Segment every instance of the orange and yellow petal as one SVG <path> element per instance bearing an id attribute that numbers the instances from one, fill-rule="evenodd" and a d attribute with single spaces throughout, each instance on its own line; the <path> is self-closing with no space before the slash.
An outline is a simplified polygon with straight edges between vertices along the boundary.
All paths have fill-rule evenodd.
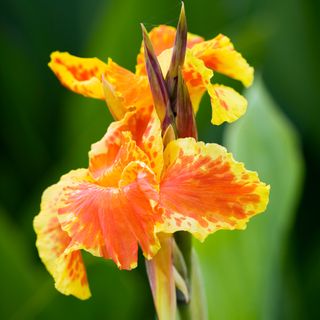
<path id="1" fill-rule="evenodd" d="M 247 87 L 251 85 L 253 81 L 254 70 L 247 62 L 240 53 L 235 50 L 234 47 L 229 38 L 221 34 L 211 40 L 205 41 L 195 45 L 191 50 L 192 54 L 204 61 L 205 65 L 215 71 L 219 72 L 228 76 L 235 79 L 239 80 Z"/>
<path id="2" fill-rule="evenodd" d="M 195 115 L 197 113 L 199 106 L 201 100 L 203 95 L 207 89 L 207 87 L 210 83 L 210 79 L 212 78 L 213 74 L 212 70 L 208 69 L 201 60 L 192 55 L 188 50 L 186 56 L 186 57 L 183 69 L 183 76 L 186 82 L 186 83 L 190 96 Z"/>
<path id="3" fill-rule="evenodd" d="M 88 97 L 100 99 L 104 99 L 104 94 L 101 79 L 106 70 L 106 64 L 97 58 L 82 58 L 74 56 L 66 52 L 60 52 L 56 51 L 51 54 L 51 60 L 48 65 L 55 74 L 62 84 L 70 90 Z"/>
<path id="4" fill-rule="evenodd" d="M 184 138 L 169 143 L 164 153 L 165 168 L 160 187 L 160 205 L 163 211 L 164 223 L 157 226 L 158 231 L 170 233 L 181 230 L 189 231 L 200 240 L 204 240 L 207 235 L 221 229 L 244 229 L 250 217 L 264 211 L 268 202 L 269 192 L 269 186 L 260 181 L 256 172 L 246 170 L 243 164 L 235 161 L 230 153 L 227 153 L 226 149 L 216 144 L 206 144 L 198 142 L 191 138 Z"/>
<path id="5" fill-rule="evenodd" d="M 58 220 L 58 208 L 65 183 L 67 184 L 67 179 L 64 179 L 64 183 L 59 183 L 47 188 L 43 194 L 40 213 L 34 218 L 34 228 L 37 235 L 36 245 L 38 249 L 40 258 L 54 279 L 57 290 L 64 294 L 69 295 L 71 294 L 81 299 L 88 299 L 91 295 L 87 279 L 85 267 L 83 263 L 80 251 L 75 251 L 66 255 L 65 250 L 70 243 L 71 239 L 65 231 L 63 231 Z M 77 172 L 73 172 L 73 175 L 77 175 Z"/>
<path id="6" fill-rule="evenodd" d="M 154 231 L 154 225 L 161 217 L 153 213 L 153 202 L 157 201 L 158 194 L 156 181 L 153 172 L 142 162 L 131 162 L 124 170 L 118 187 L 105 187 L 97 184 L 89 179 L 84 175 L 82 180 L 69 181 L 69 185 L 64 188 L 64 192 L 59 211 L 59 221 L 63 230 L 67 232 L 72 240 L 65 252 L 70 253 L 83 249 L 95 255 L 113 259 L 120 269 L 133 269 L 137 263 L 138 243 L 140 245 L 146 257 L 150 258 L 159 250 L 159 244 Z"/>
<path id="7" fill-rule="evenodd" d="M 121 100 L 124 108 L 124 114 L 133 106 L 138 109 L 149 107 L 153 105 L 152 95 L 150 89 L 147 77 L 145 76 L 139 76 L 120 66 L 114 62 L 109 58 L 105 73 L 105 78 L 109 84 L 112 87 L 117 98 Z M 120 117 L 116 118 L 120 120 Z"/>
<path id="8" fill-rule="evenodd" d="M 169 26 L 165 25 L 161 25 L 154 28 L 149 32 L 149 36 L 155 52 L 156 56 L 160 55 L 164 50 L 172 48 L 174 45 L 176 33 L 176 28 Z M 136 74 L 142 75 L 146 75 L 145 64 L 143 43 L 141 46 L 140 52 L 138 55 L 137 59 Z M 196 44 L 205 40 L 201 37 L 190 33 L 188 33 L 187 40 L 187 48 L 192 48 Z"/>
<path id="9" fill-rule="evenodd" d="M 247 107 L 247 100 L 235 90 L 229 87 L 221 85 L 214 85 L 210 84 L 208 87 L 208 92 L 210 96 L 211 100 L 212 110 L 212 117 L 211 122 L 215 125 L 219 125 L 224 122 L 228 122 L 230 123 L 235 121 L 245 114 Z"/>
<path id="10" fill-rule="evenodd" d="M 143 162 L 150 166 L 159 180 L 163 165 L 163 146 L 161 134 L 161 125 L 159 120 L 153 107 L 149 107 L 138 111 L 127 112 L 123 119 L 112 123 L 109 127 L 107 132 L 102 139 L 93 145 L 89 154 L 89 170 L 94 179 L 107 186 L 113 186 L 117 185 L 119 179 L 122 171 L 127 164 L 132 161 L 138 160 Z"/>
<path id="11" fill-rule="evenodd" d="M 105 136 L 98 142 L 92 145 L 92 148 L 89 154 L 90 159 L 89 168 L 91 175 L 96 182 L 106 187 L 117 187 L 123 171 L 128 164 L 133 161 L 141 161 L 148 165 L 149 165 L 149 160 L 147 156 L 137 145 L 132 136 L 131 132 L 127 131 L 122 131 L 112 132 L 108 130 Z"/>

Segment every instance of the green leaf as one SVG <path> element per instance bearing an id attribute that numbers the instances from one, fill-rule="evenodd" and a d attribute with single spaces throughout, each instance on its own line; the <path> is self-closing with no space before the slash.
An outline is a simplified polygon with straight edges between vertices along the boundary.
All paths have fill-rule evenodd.
<path id="1" fill-rule="evenodd" d="M 283 292 L 282 273 L 282 266 L 286 253 L 288 236 L 294 219 L 302 181 L 303 165 L 299 143 L 295 130 L 271 99 L 264 86 L 262 81 L 259 77 L 253 86 L 247 93 L 249 108 L 247 114 L 234 124 L 228 126 L 225 135 L 225 144 L 237 160 L 245 163 L 247 169 L 258 171 L 261 180 L 271 185 L 270 203 L 266 212 L 252 219 L 249 223 L 246 231 L 220 231 L 212 236 L 203 244 L 196 244 L 204 275 L 208 302 L 210 319 L 277 319 L 277 306 Z"/>

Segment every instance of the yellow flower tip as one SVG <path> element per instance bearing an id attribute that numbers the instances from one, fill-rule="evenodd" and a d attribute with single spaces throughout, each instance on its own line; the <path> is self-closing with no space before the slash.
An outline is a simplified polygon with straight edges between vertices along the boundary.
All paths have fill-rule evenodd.
<path id="1" fill-rule="evenodd" d="M 211 122 L 215 125 L 219 125 L 225 122 L 231 123 L 235 121 L 245 114 L 248 104 L 246 99 L 241 95 L 233 89 L 229 87 L 217 84 L 209 84 L 208 87 L 208 92 L 210 96 L 211 100 L 212 110 L 212 117 Z"/>
<path id="2" fill-rule="evenodd" d="M 242 81 L 243 85 L 247 88 L 251 86 L 254 80 L 254 68 L 251 66 L 249 66 L 247 70 L 247 74 L 246 75 L 243 79 Z"/>

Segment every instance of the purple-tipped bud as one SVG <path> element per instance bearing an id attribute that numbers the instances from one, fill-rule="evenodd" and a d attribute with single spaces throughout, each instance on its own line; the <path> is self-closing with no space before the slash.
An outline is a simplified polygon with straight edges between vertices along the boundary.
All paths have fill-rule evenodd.
<path id="1" fill-rule="evenodd" d="M 143 24 L 141 24 L 143 36 L 144 50 L 145 60 L 147 73 L 155 107 L 160 120 L 162 124 L 163 131 L 173 122 L 173 118 L 171 109 L 169 96 L 167 90 L 166 84 L 162 74 L 161 68 L 158 61 L 156 56 L 151 42 L 147 32 Z"/>
<path id="2" fill-rule="evenodd" d="M 178 75 L 176 103 L 176 110 L 177 114 L 176 119 L 176 125 L 179 138 L 192 137 L 196 139 L 198 138 L 197 134 L 197 130 L 195 118 L 191 101 L 188 90 L 186 85 L 180 68 L 179 67 Z"/>
<path id="3" fill-rule="evenodd" d="M 166 77 L 166 81 L 170 99 L 174 99 L 176 89 L 178 72 L 179 68 L 183 66 L 185 58 L 187 43 L 187 25 L 185 11 L 184 7 L 184 3 L 182 1 L 182 5 L 178 24 L 177 29 L 170 66 Z"/>

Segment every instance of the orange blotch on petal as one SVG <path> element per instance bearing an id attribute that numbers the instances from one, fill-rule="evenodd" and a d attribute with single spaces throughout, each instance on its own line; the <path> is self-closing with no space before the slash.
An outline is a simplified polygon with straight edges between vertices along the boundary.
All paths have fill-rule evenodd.
<path id="1" fill-rule="evenodd" d="M 240 53 L 235 50 L 234 47 L 229 38 L 221 34 L 220 34 L 211 40 L 205 41 L 195 45 L 191 50 L 192 54 L 204 61 L 205 65 L 215 71 L 219 72 L 228 76 L 235 79 L 239 80 L 247 87 L 251 85 L 253 81 L 254 70 L 247 62 Z"/>
<path id="2" fill-rule="evenodd" d="M 190 138 L 172 141 L 167 147 L 164 154 L 165 162 L 165 167 L 160 188 L 160 205 L 164 210 L 164 223 L 158 226 L 157 231 L 171 233 L 181 230 L 185 230 L 194 234 L 198 239 L 203 240 L 209 234 L 221 229 L 244 229 L 250 217 L 264 211 L 268 201 L 269 187 L 259 180 L 257 173 L 246 170 L 243 164 L 235 161 L 230 153 L 227 153 L 225 148 L 215 144 L 205 144 Z"/>
<path id="3" fill-rule="evenodd" d="M 100 99 L 104 99 L 104 95 L 101 80 L 102 75 L 106 69 L 106 64 L 96 58 L 82 58 L 71 55 L 66 52 L 56 52 L 51 53 L 51 60 L 48 65 L 58 78 L 62 84 L 70 90 L 88 97 Z"/>
<path id="4" fill-rule="evenodd" d="M 193 107 L 195 113 L 197 113 L 201 99 L 208 86 L 213 75 L 213 72 L 204 65 L 203 61 L 202 61 L 191 54 L 190 51 L 187 51 L 186 57 L 183 69 L 183 76 L 185 80 L 190 96 Z"/>

